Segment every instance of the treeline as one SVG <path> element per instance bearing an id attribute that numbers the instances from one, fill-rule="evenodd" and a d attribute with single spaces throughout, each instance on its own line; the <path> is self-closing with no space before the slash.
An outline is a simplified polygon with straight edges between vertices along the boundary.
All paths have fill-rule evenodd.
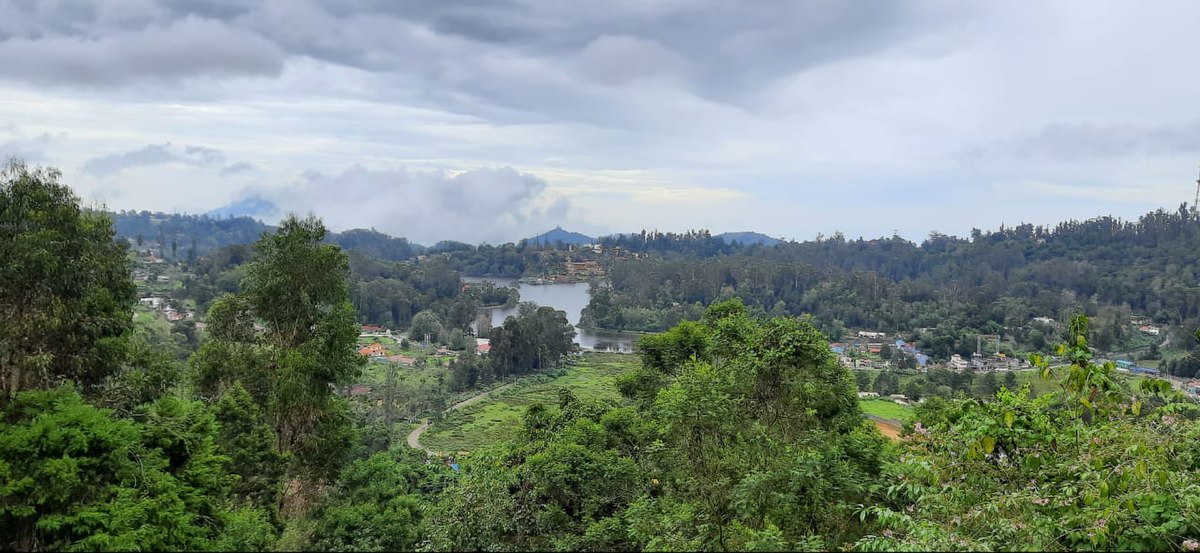
<path id="1" fill-rule="evenodd" d="M 545 275 L 562 271 L 562 262 L 570 259 L 567 250 L 553 245 L 542 246 L 523 242 L 498 245 L 482 244 L 477 246 L 453 241 L 440 242 L 431 247 L 415 244 L 402 237 L 393 237 L 372 229 L 353 229 L 342 232 L 328 232 L 324 241 L 371 258 L 389 261 L 411 261 L 420 256 L 439 257 L 448 261 L 452 268 L 465 275 L 516 278 L 527 275 Z M 172 214 L 157 212 L 124 210 L 111 213 L 117 236 L 127 240 L 132 246 L 143 250 L 148 249 L 166 259 L 192 262 L 226 247 L 247 246 L 255 241 L 265 232 L 273 231 L 274 227 L 249 217 L 216 218 L 205 215 Z"/>
<path id="2" fill-rule="evenodd" d="M 582 323 L 603 328 L 651 331 L 665 329 L 678 320 L 694 319 L 703 305 L 734 297 L 742 298 L 757 314 L 812 315 L 834 340 L 848 327 L 915 334 L 921 346 L 937 356 L 971 353 L 977 335 L 1003 333 L 1031 350 L 1062 337 L 1062 327 L 1040 328 L 1030 324 L 1035 317 L 1048 317 L 1061 323 L 1078 311 L 1099 319 L 1095 345 L 1104 350 L 1114 349 L 1130 338 L 1130 317 L 1139 313 L 1162 325 L 1192 327 L 1200 318 L 1200 294 L 1195 294 L 1200 251 L 1193 246 L 1200 237 L 1200 222 L 1184 208 L 1175 212 L 1157 211 L 1130 223 L 1105 217 L 1083 222 L 1065 222 L 1052 229 L 1027 225 L 990 232 L 975 231 L 970 240 L 935 234 L 919 245 L 898 238 L 849 241 L 840 236 L 808 242 L 749 248 L 712 257 L 696 255 L 626 259 L 613 263 L 609 277 L 610 288 L 594 293 Z M 683 242 L 698 247 L 709 242 L 701 237 Z"/>
<path id="3" fill-rule="evenodd" d="M 638 233 L 618 234 L 599 238 L 600 245 L 607 250 L 621 248 L 629 252 L 642 253 L 654 253 L 665 256 L 690 256 L 709 257 L 736 252 L 748 247 L 738 242 L 727 243 L 723 238 L 714 236 L 707 230 L 691 230 L 681 233 L 650 231 L 643 230 Z"/>
<path id="4" fill-rule="evenodd" d="M 913 371 L 895 371 L 889 370 L 879 371 L 857 370 L 853 371 L 859 391 L 874 392 L 882 396 L 901 394 L 914 401 L 936 397 L 944 399 L 952 399 L 956 397 L 971 397 L 984 400 L 994 397 L 1002 386 L 1010 390 L 1018 389 L 1016 372 L 1010 371 L 999 374 L 995 371 L 983 371 L 967 370 L 957 371 L 941 368 L 934 368 L 918 375 Z"/>
<path id="5" fill-rule="evenodd" d="M 357 329 L 345 286 L 346 258 L 336 247 L 319 245 L 325 231 L 318 221 L 291 219 L 257 243 L 240 290 L 216 300 L 210 314 L 209 338 L 186 366 L 149 350 L 130 329 L 136 290 L 127 270 L 123 244 L 115 241 L 112 224 L 105 214 L 83 211 L 71 190 L 58 182 L 59 173 L 12 162 L 0 172 L 0 253 L 7 261 L 0 275 L 0 353 L 0 482 L 0 548 L 16 550 L 262 550 L 272 546 L 292 519 L 320 521 L 342 499 L 322 493 L 356 457 L 365 457 L 346 401 L 334 396 L 334 387 L 355 377 L 363 360 L 354 350 Z"/>
<path id="6" fill-rule="evenodd" d="M 113 222 L 116 235 L 129 241 L 134 247 L 151 250 L 167 259 L 193 261 L 202 256 L 208 255 L 221 248 L 240 245 L 245 246 L 254 242 L 265 232 L 275 231 L 275 227 L 247 216 L 225 217 L 127 210 L 109 213 Z M 339 233 L 329 232 L 323 241 L 373 257 L 394 261 L 408 260 L 425 251 L 423 246 L 410 243 L 406 238 L 390 236 L 372 229 L 353 229 Z"/>
<path id="7" fill-rule="evenodd" d="M 353 382 L 365 361 L 356 351 L 358 328 L 348 286 L 350 260 L 340 248 L 323 242 L 326 232 L 319 220 L 289 218 L 256 242 L 239 265 L 238 289 L 215 298 L 208 313 L 206 338 L 185 363 L 154 351 L 132 328 L 131 317 L 137 298 L 125 261 L 124 241 L 115 241 L 111 221 L 102 213 L 86 212 L 55 170 L 29 169 L 15 161 L 0 171 L 0 254 L 8 261 L 0 271 L 0 482 L 0 548 L 15 550 L 406 550 L 416 547 L 430 499 L 444 487 L 448 474 L 415 451 L 391 448 L 391 431 L 336 392 Z M 544 307 L 495 329 L 500 373 L 523 370 L 527 361 L 546 368 L 558 365 L 573 346 L 571 329 L 562 315 Z"/>
<path id="8" fill-rule="evenodd" d="M 193 260 L 226 246 L 251 244 L 272 227 L 250 217 L 216 218 L 203 215 L 170 214 L 158 212 L 122 210 L 110 214 L 116 235 L 126 239 L 136 248 L 150 249 L 163 258 Z"/>
<path id="9" fill-rule="evenodd" d="M 433 312 L 447 331 L 454 329 L 466 332 L 482 306 L 510 306 L 519 302 L 519 292 L 514 288 L 495 285 L 489 282 L 465 284 L 446 258 L 435 257 L 419 262 L 395 262 L 349 250 L 349 294 L 360 323 L 379 325 L 394 329 L 408 329 L 416 315 L 424 311 Z M 245 267 L 254 255 L 249 245 L 232 245 L 220 249 L 188 265 L 182 288 L 171 293 L 175 299 L 193 298 L 203 311 L 221 293 L 235 292 L 245 274 Z"/>
<path id="10" fill-rule="evenodd" d="M 462 355 L 450 362 L 450 388 L 454 391 L 460 391 L 491 383 L 504 378 L 523 375 L 560 367 L 577 348 L 574 342 L 575 332 L 563 312 L 544 306 L 540 307 L 528 302 L 522 304 L 518 316 L 507 318 L 502 325 L 489 329 L 480 329 L 480 335 L 488 337 L 490 350 L 486 356 Z"/>

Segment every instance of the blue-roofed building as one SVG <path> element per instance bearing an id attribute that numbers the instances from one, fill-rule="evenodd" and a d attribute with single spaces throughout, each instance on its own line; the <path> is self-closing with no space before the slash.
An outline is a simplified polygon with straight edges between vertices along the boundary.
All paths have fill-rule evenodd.
<path id="1" fill-rule="evenodd" d="M 1160 373 L 1159 369 L 1154 368 L 1142 367 L 1135 366 L 1130 368 L 1130 372 L 1136 374 L 1143 374 L 1155 376 L 1158 376 Z"/>

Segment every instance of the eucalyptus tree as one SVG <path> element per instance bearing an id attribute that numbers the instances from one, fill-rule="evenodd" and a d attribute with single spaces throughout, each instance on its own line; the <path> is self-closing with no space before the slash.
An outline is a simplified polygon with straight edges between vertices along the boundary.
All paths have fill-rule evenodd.
<path id="1" fill-rule="evenodd" d="M 78 197 L 60 181 L 61 173 L 53 168 L 30 168 L 15 159 L 0 168 L 0 389 L 7 398 L 22 390 L 49 388 L 66 381 L 73 381 L 84 391 L 93 391 L 105 378 L 118 370 L 125 353 L 136 289 L 130 277 L 125 257 L 124 245 L 113 240 L 112 221 L 102 213 L 80 209 Z"/>
<path id="2" fill-rule="evenodd" d="M 270 422 L 275 448 L 290 461 L 289 474 L 298 482 L 322 482 L 335 477 L 352 445 L 353 433 L 347 402 L 335 395 L 334 390 L 352 381 L 365 361 L 355 350 L 358 329 L 346 284 L 349 268 L 347 258 L 338 246 L 323 243 L 327 231 L 318 218 L 289 216 L 274 234 L 264 234 L 254 247 L 254 254 L 237 293 L 216 299 L 209 312 L 210 338 L 192 358 L 193 379 L 199 393 L 214 401 L 240 382 Z"/>

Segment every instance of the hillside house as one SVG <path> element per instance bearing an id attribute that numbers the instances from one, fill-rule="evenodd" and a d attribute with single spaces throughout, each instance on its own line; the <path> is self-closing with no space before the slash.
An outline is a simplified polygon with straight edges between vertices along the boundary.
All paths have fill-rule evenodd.
<path id="1" fill-rule="evenodd" d="M 947 364 L 950 369 L 957 371 L 961 371 L 971 366 L 970 362 L 964 359 L 958 354 L 953 354 Z"/>
<path id="2" fill-rule="evenodd" d="M 590 261 L 572 262 L 565 262 L 564 266 L 568 275 L 573 277 L 584 276 L 594 276 L 603 274 L 603 270 L 596 261 Z"/>
<path id="3" fill-rule="evenodd" d="M 359 349 L 358 352 L 362 355 L 369 357 L 383 357 L 386 355 L 386 351 L 383 345 L 379 342 L 375 342 L 365 347 Z"/>

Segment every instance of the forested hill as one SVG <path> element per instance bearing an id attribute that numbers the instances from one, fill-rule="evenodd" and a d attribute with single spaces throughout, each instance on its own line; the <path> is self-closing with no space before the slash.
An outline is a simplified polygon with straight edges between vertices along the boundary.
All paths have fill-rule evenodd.
<path id="1" fill-rule="evenodd" d="M 766 246 L 773 246 L 783 241 L 758 232 L 744 231 L 746 232 L 725 232 L 716 236 L 730 243 L 739 243 L 747 245 L 760 244 Z"/>
<path id="2" fill-rule="evenodd" d="M 165 258 L 194 260 L 225 246 L 254 243 L 264 232 L 276 230 L 272 226 L 247 216 L 221 218 L 205 215 L 173 214 L 133 210 L 110 212 L 117 236 L 126 238 L 136 246 L 153 249 Z M 411 243 L 405 238 L 392 237 L 372 229 L 352 229 L 340 233 L 330 232 L 325 241 L 370 256 L 393 261 L 406 260 L 426 250 L 423 246 Z"/>
<path id="3" fill-rule="evenodd" d="M 128 210 L 108 213 L 113 221 L 116 235 L 127 239 L 136 247 L 153 249 L 163 256 L 177 257 L 181 259 L 193 259 L 229 245 L 254 243 L 264 232 L 275 228 L 250 217 L 216 218 L 204 215 L 170 214 L 158 212 Z"/>
<path id="4" fill-rule="evenodd" d="M 1029 346 L 1041 346 L 1044 333 L 1028 325 L 1037 316 L 1062 321 L 1079 310 L 1097 318 L 1097 346 L 1106 350 L 1122 341 L 1136 315 L 1178 328 L 1193 328 L 1200 318 L 1200 284 L 1196 268 L 1200 260 L 1200 220 L 1184 207 L 1174 211 L 1159 210 L 1128 222 L 1106 216 L 1082 222 L 1067 221 L 1052 228 L 1024 225 L 987 232 L 976 230 L 969 239 L 935 234 L 919 245 L 901 238 L 850 241 L 839 235 L 807 242 L 728 250 L 705 234 L 624 238 L 631 247 L 671 246 L 672 255 L 629 258 L 614 263 L 609 274 L 611 287 L 595 295 L 585 315 L 585 324 L 614 329 L 662 330 L 683 319 L 696 318 L 705 304 L 737 296 L 753 308 L 769 314 L 813 314 L 825 331 L 837 336 L 843 328 L 873 328 L 894 333 L 928 329 L 922 344 L 939 354 L 974 352 L 976 334 L 1008 333 Z"/>
<path id="5" fill-rule="evenodd" d="M 557 226 L 556 228 L 533 237 L 525 239 L 524 242 L 533 245 L 553 245 L 557 244 L 578 245 L 587 244 L 595 241 L 594 238 L 575 232 L 567 231 Z"/>

